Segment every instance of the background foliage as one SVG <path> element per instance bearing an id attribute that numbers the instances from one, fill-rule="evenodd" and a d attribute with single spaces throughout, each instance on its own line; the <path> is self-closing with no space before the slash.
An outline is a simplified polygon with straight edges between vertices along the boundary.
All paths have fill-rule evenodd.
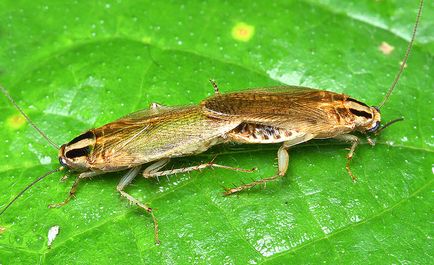
<path id="1" fill-rule="evenodd" d="M 60 175 L 52 176 L 29 191 L 0 218 L 0 263 L 83 264 L 91 262 L 132 264 L 143 263 L 265 263 L 407 263 L 424 264 L 433 263 L 432 252 L 433 174 L 432 170 L 434 137 L 432 128 L 434 28 L 434 3 L 427 0 L 416 43 L 401 82 L 381 113 L 386 121 L 402 115 L 406 120 L 384 131 L 374 149 L 365 144 L 359 147 L 352 167 L 360 181 L 352 183 L 344 168 L 346 151 L 343 145 L 328 141 L 317 141 L 291 149 L 290 169 L 284 180 L 232 197 L 221 197 L 222 186 L 228 186 L 275 174 L 277 146 L 245 146 L 223 145 L 199 156 L 176 161 L 175 166 L 195 164 L 208 160 L 218 153 L 218 163 L 249 168 L 256 165 L 260 171 L 251 176 L 217 169 L 172 177 L 159 182 L 137 179 L 127 191 L 156 208 L 161 230 L 161 246 L 154 246 L 151 220 L 148 215 L 119 198 L 114 188 L 122 173 L 110 174 L 82 183 L 76 200 L 61 209 L 47 209 L 47 204 L 64 200 L 72 181 L 59 183 Z M 36 123 L 57 143 L 64 143 L 86 129 L 100 125 L 138 109 L 146 108 L 153 101 L 168 105 L 195 104 L 212 93 L 208 78 L 216 79 L 222 91 L 280 84 L 296 84 L 343 92 L 370 104 L 378 104 L 395 75 L 411 32 L 417 9 L 418 1 L 308 1 L 191 1 L 181 4 L 176 1 L 7 1 L 0 2 L 0 81 Z M 56 152 L 27 125 L 5 98 L 1 96 L 0 203 L 4 205 L 34 178 L 57 166 Z M 61 230 L 51 249 L 47 249 L 47 232 L 52 225 L 59 225 Z M 391 54 L 385 55 L 377 49 L 384 40 L 395 48 Z"/>

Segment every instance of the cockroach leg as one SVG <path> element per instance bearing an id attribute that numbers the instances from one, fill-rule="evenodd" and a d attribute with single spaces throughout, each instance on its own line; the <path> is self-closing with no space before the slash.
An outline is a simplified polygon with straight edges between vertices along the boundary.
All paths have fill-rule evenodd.
<path id="1" fill-rule="evenodd" d="M 375 140 L 371 139 L 373 138 L 367 137 L 367 141 L 369 145 L 374 146 L 375 146 L 376 143 Z"/>
<path id="2" fill-rule="evenodd" d="M 216 95 L 220 94 L 219 89 L 216 82 L 215 81 L 215 80 L 210 79 L 209 81 L 213 87 L 214 89 L 214 91 Z"/>
<path id="3" fill-rule="evenodd" d="M 141 166 L 138 166 L 131 169 L 123 176 L 117 186 L 117 190 L 121 195 L 123 197 L 127 199 L 130 203 L 134 204 L 143 209 L 148 213 L 149 213 L 153 220 L 154 226 L 154 232 L 155 242 L 158 246 L 160 243 L 158 235 L 158 223 L 156 217 L 154 216 L 152 208 L 147 205 L 142 203 L 132 196 L 126 192 L 124 190 L 125 187 L 129 185 L 132 181 L 138 174 L 141 169 Z"/>
<path id="4" fill-rule="evenodd" d="M 171 108 L 171 107 L 154 102 L 153 102 L 149 105 L 150 113 L 153 114 L 157 114 L 161 112 L 162 110 L 166 110 Z"/>
<path id="5" fill-rule="evenodd" d="M 151 178 L 164 176 L 182 173 L 186 173 L 192 171 L 201 170 L 207 168 L 221 168 L 230 170 L 250 173 L 256 170 L 256 168 L 248 169 L 246 169 L 234 167 L 222 165 L 217 164 L 212 161 L 202 164 L 195 166 L 173 169 L 162 171 L 157 171 L 159 170 L 166 165 L 168 161 L 165 164 L 161 165 L 155 165 L 158 163 L 163 160 L 160 160 L 150 166 L 144 170 L 143 175 L 146 178 Z M 152 169 L 148 168 L 152 167 Z"/>
<path id="6" fill-rule="evenodd" d="M 154 177 L 153 174 L 153 173 L 157 172 L 161 169 L 166 165 L 167 165 L 170 160 L 169 158 L 165 158 L 160 160 L 159 160 L 145 168 L 144 172 L 143 170 L 143 175 L 145 178 L 149 178 Z M 154 176 L 157 177 L 159 176 Z"/>
<path id="7" fill-rule="evenodd" d="M 64 182 L 68 179 L 68 175 L 66 175 L 62 176 L 63 177 L 59 180 L 62 182 Z"/>
<path id="8" fill-rule="evenodd" d="M 288 167 L 289 159 L 289 155 L 287 149 L 294 144 L 288 142 L 284 142 L 284 144 L 279 148 L 277 156 L 278 158 L 278 173 L 274 176 L 254 181 L 250 183 L 244 184 L 240 186 L 232 188 L 225 188 L 224 196 L 225 195 L 226 196 L 231 195 L 235 193 L 237 193 L 243 190 L 249 189 L 255 186 L 260 185 L 266 185 L 267 182 L 273 181 L 281 178 L 286 174 Z"/>
<path id="9" fill-rule="evenodd" d="M 63 206 L 67 204 L 71 199 L 75 197 L 75 194 L 77 190 L 78 185 L 81 179 L 85 178 L 89 178 L 101 174 L 100 172 L 83 172 L 85 173 L 81 173 L 75 180 L 69 192 L 69 194 L 68 196 L 63 202 L 50 204 L 49 203 L 48 208 L 58 208 Z"/>
<path id="10" fill-rule="evenodd" d="M 279 174 L 268 178 L 266 178 L 262 179 L 236 187 L 232 188 L 225 188 L 224 196 L 228 196 L 253 187 L 259 185 L 266 185 L 267 182 L 273 181 L 278 179 L 284 176 Z"/>
<path id="11" fill-rule="evenodd" d="M 77 177 L 74 182 L 69 192 L 69 194 L 68 196 L 63 202 L 50 204 L 49 203 L 48 208 L 58 208 L 63 206 L 67 204 L 75 195 L 78 186 L 79 180 L 80 182 L 80 177 Z"/>
<path id="12" fill-rule="evenodd" d="M 335 137 L 335 139 L 347 142 L 349 142 L 352 144 L 349 150 L 347 157 L 346 169 L 348 173 L 351 177 L 354 182 L 355 180 L 356 182 L 357 178 L 352 172 L 350 167 L 350 163 L 353 157 L 355 150 L 358 145 L 360 141 L 358 137 L 354 135 L 349 134 L 346 134 L 342 135 Z"/>
<path id="13" fill-rule="evenodd" d="M 152 102 L 149 107 L 151 110 L 166 109 L 171 107 L 164 105 L 154 102 Z"/>

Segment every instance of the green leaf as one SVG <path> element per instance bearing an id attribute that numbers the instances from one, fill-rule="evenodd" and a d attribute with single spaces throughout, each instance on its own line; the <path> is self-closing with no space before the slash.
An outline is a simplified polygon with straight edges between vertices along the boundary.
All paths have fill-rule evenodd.
<path id="1" fill-rule="evenodd" d="M 152 206 L 159 221 L 161 246 L 154 245 L 152 221 L 148 214 L 120 198 L 115 188 L 123 172 L 109 174 L 81 182 L 76 199 L 60 209 L 47 209 L 48 203 L 59 202 L 66 198 L 74 175 L 65 183 L 59 182 L 61 174 L 52 175 L 28 191 L 0 217 L 0 264 L 85 264 L 98 262 L 102 264 L 247 263 L 293 264 L 298 263 L 400 263 L 423 264 L 433 263 L 432 237 L 434 137 L 432 127 L 434 68 L 434 2 L 426 1 L 416 42 L 404 73 L 396 89 L 382 111 L 384 122 L 404 115 L 405 120 L 385 130 L 373 148 L 366 144 L 360 146 L 352 163 L 352 170 L 358 177 L 358 183 L 352 183 L 345 169 L 347 146 L 331 141 L 315 141 L 290 149 L 290 167 L 285 179 L 267 184 L 266 189 L 255 188 L 238 196 L 222 197 L 222 188 L 273 175 L 276 170 L 276 146 L 221 145 L 199 156 L 176 159 L 174 166 L 187 166 L 209 161 L 218 153 L 217 163 L 247 168 L 258 167 L 259 172 L 248 174 L 217 169 L 170 177 L 159 181 L 137 178 L 127 189 L 133 196 Z M 87 129 L 99 126 L 136 110 L 147 108 L 151 102 L 172 105 L 196 104 L 214 92 L 207 79 L 216 79 L 222 92 L 282 83 L 309 86 L 348 94 L 373 106 L 381 101 L 398 69 L 408 42 L 417 11 L 417 1 L 287 1 L 273 2 L 229 1 L 192 2 L 142 1 L 7 1 L 0 2 L 0 82 L 37 125 L 56 143 L 65 143 Z M 5 97 L 1 97 L 0 206 L 4 206 L 30 182 L 48 170 L 58 167 L 56 152 L 21 117 Z M 54 225 L 60 225 L 60 232 L 49 250 L 47 246 L 47 231 Z M 383 41 L 394 47 L 390 55 L 380 52 L 379 47 Z"/>

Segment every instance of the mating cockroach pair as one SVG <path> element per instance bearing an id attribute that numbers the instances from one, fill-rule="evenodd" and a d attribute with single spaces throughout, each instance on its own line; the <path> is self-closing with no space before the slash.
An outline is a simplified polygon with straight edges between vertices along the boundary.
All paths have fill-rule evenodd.
<path id="1" fill-rule="evenodd" d="M 289 158 L 287 148 L 314 139 L 324 139 L 333 138 L 351 143 L 346 168 L 351 177 L 355 179 L 349 165 L 360 139 L 351 133 L 358 132 L 364 134 L 378 134 L 381 130 L 399 119 L 393 121 L 381 126 L 380 110 L 392 92 L 403 70 L 413 43 L 423 3 L 421 2 L 412 37 L 400 69 L 385 98 L 377 107 L 371 107 L 349 96 L 332 92 L 296 86 L 284 86 L 268 88 L 261 88 L 239 92 L 220 94 L 214 81 L 215 95 L 203 100 L 198 106 L 169 107 L 153 103 L 149 109 L 136 112 L 98 128 L 87 131 L 59 148 L 41 130 L 37 128 L 3 88 L 2 91 L 35 129 L 54 147 L 59 150 L 58 156 L 61 167 L 45 174 L 34 181 L 19 194 L 1 211 L 0 215 L 21 195 L 30 187 L 50 174 L 64 170 L 79 173 L 66 200 L 49 207 L 58 207 L 67 203 L 74 195 L 80 180 L 109 172 L 126 171 L 116 188 L 120 194 L 131 202 L 144 209 L 152 216 L 154 223 L 155 239 L 158 244 L 158 223 L 151 208 L 123 190 L 140 173 L 146 178 L 150 178 L 202 169 L 208 167 L 217 167 L 246 172 L 253 171 L 221 165 L 212 162 L 180 169 L 162 170 L 171 158 L 186 156 L 202 153 L 212 146 L 225 142 L 248 143 L 283 143 L 277 152 L 278 164 L 277 174 L 234 188 L 226 189 L 225 195 L 228 195 L 283 177 L 287 171 Z M 148 165 L 142 170 L 144 164 Z"/>

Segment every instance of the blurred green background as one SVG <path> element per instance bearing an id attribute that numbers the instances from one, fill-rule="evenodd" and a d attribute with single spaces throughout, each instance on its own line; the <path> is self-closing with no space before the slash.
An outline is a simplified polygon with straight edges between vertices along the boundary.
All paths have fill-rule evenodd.
<path id="1" fill-rule="evenodd" d="M 62 201 L 67 195 L 73 178 L 62 184 L 60 174 L 51 176 L 30 190 L 0 218 L 0 264 L 108 264 L 191 264 L 280 264 L 284 263 L 397 264 L 433 264 L 433 156 L 434 22 L 434 2 L 426 1 L 416 43 L 401 82 L 382 111 L 384 121 L 404 116 L 406 120 L 385 130 L 374 149 L 364 143 L 357 151 L 351 167 L 360 180 L 353 184 L 345 170 L 346 145 L 330 141 L 316 141 L 292 148 L 289 172 L 283 180 L 231 197 L 222 197 L 222 188 L 275 174 L 277 146 L 222 145 L 196 157 L 178 159 L 173 166 L 186 166 L 208 161 L 218 154 L 217 163 L 248 168 L 255 166 L 260 170 L 252 175 L 217 169 L 170 177 L 159 182 L 138 178 L 127 190 L 136 197 L 154 207 L 160 223 L 161 246 L 154 246 L 152 223 L 148 215 L 120 198 L 115 189 L 122 173 L 109 174 L 81 183 L 76 200 L 61 209 L 46 209 L 49 203 Z M 371 105 L 379 104 L 397 71 L 411 33 L 418 6 L 418 1 L 190 1 L 183 3 L 176 1 L 5 1 L 0 1 L 0 82 L 41 129 L 58 144 L 64 143 L 85 130 L 101 125 L 136 110 L 146 108 L 153 102 L 169 105 L 195 104 L 214 92 L 207 79 L 216 79 L 222 92 L 280 84 L 304 85 L 348 94 Z M 56 152 L 28 126 L 6 99 L 1 96 L 0 203 L 2 207 L 30 182 L 45 172 L 58 166 Z M 47 249 L 47 232 L 54 225 L 60 225 L 60 232 L 51 249 Z M 395 48 L 387 55 L 378 49 L 383 41 Z"/>

